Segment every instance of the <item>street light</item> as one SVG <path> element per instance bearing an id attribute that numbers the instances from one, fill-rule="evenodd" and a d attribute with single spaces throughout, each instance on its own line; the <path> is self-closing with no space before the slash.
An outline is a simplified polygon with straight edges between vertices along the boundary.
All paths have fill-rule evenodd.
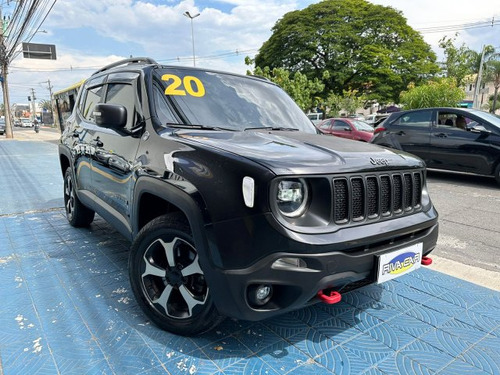
<path id="1" fill-rule="evenodd" d="M 190 11 L 187 11 L 183 13 L 183 15 L 191 19 L 191 25 L 192 43 L 193 62 L 193 66 L 196 66 L 195 57 L 195 51 L 194 34 L 193 23 L 193 19 L 199 16 L 201 14 L 199 13 L 192 15 L 188 12 Z"/>

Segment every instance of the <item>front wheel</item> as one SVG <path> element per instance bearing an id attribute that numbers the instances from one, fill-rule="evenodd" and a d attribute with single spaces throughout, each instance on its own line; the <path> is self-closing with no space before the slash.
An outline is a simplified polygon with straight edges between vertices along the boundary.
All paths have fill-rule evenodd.
<path id="1" fill-rule="evenodd" d="M 183 335 L 193 335 L 208 331 L 220 323 L 222 319 L 215 307 L 199 261 L 198 252 L 194 245 L 189 226 L 182 215 L 171 214 L 158 217 L 146 225 L 139 233 L 132 245 L 129 260 L 129 272 L 131 287 L 141 309 L 157 326 L 173 333 Z"/>
<path id="2" fill-rule="evenodd" d="M 72 226 L 77 227 L 84 227 L 89 225 L 93 220 L 95 215 L 94 211 L 88 208 L 81 203 L 76 194 L 76 187 L 71 169 L 68 167 L 66 170 L 64 177 L 64 202 L 66 211 L 66 215 L 69 222 Z"/>

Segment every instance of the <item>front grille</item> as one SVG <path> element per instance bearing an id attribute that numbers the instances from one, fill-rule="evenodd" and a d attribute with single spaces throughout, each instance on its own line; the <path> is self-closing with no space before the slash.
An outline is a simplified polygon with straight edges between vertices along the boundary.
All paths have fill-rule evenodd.
<path id="1" fill-rule="evenodd" d="M 374 219 L 412 212 L 421 208 L 421 201 L 423 180 L 421 171 L 411 171 L 406 172 L 359 175 L 333 178 L 333 219 L 335 223 L 340 225 L 370 219 Z"/>

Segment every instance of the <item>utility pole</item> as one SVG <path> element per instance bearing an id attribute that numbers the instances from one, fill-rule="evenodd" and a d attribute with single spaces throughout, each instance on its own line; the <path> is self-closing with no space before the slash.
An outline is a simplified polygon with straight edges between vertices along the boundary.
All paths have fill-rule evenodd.
<path id="1" fill-rule="evenodd" d="M 49 78 L 47 81 L 48 86 L 47 87 L 49 91 L 49 96 L 50 106 L 52 126 L 54 125 L 54 112 L 52 102 L 52 91 L 53 85 L 52 87 L 51 83 Z"/>
<path id="2" fill-rule="evenodd" d="M 473 108 L 479 109 L 480 106 L 479 103 L 478 97 L 481 84 L 482 75 L 484 59 L 486 47 L 487 46 L 483 45 L 482 52 L 477 80 L 476 81 L 477 83 L 474 91 L 473 104 Z"/>
<path id="3" fill-rule="evenodd" d="M 0 53 L 1 77 L 1 82 L 3 94 L 4 110 L 5 119 L 6 127 L 5 131 L 6 135 L 6 138 L 13 138 L 12 124 L 10 107 L 10 103 L 8 89 L 8 60 L 4 37 L 5 24 L 3 23 L 2 14 L 2 9 L 0 4 L 0 20 L 1 24 L 0 31 Z"/>
<path id="4" fill-rule="evenodd" d="M 36 117 L 36 102 L 35 91 L 32 87 L 31 90 L 30 88 L 31 92 L 32 110 L 32 120 L 35 121 Z"/>
<path id="5" fill-rule="evenodd" d="M 193 19 L 201 15 L 200 14 L 200 13 L 193 15 L 190 14 L 189 11 L 187 11 L 182 14 L 187 17 L 191 20 L 191 27 L 192 45 L 193 60 L 193 64 L 194 68 L 196 66 L 195 49 L 194 32 L 193 23 Z"/>

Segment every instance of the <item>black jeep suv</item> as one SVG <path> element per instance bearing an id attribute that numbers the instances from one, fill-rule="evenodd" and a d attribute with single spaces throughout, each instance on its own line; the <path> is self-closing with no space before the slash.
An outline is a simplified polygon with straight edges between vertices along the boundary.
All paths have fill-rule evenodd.
<path id="1" fill-rule="evenodd" d="M 426 256 L 436 245 L 438 230 L 437 216 L 427 192 L 425 167 L 420 159 L 401 151 L 391 151 L 374 145 L 319 135 L 310 120 L 279 87 L 265 79 L 194 68 L 163 66 L 148 58 L 134 58 L 111 64 L 93 74 L 81 87 L 73 113 L 66 122 L 59 147 L 61 169 L 64 177 L 64 198 L 68 221 L 74 226 L 89 226 L 96 212 L 132 241 L 129 264 L 131 286 L 140 306 L 151 320 L 163 329 L 183 335 L 196 334 L 214 327 L 225 316 L 249 320 L 263 319 L 320 301 L 336 303 L 344 292 L 372 283 L 379 283 L 406 273 L 430 261 Z"/>

